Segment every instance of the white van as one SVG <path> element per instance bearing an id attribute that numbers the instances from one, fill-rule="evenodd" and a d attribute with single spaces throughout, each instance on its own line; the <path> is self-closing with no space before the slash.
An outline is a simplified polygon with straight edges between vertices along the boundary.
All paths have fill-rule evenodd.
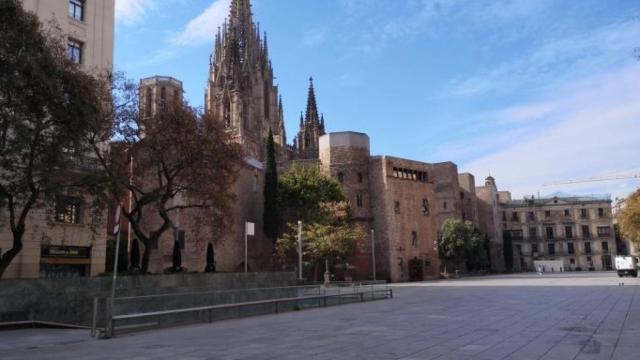
<path id="1" fill-rule="evenodd" d="M 638 272 L 637 268 L 638 262 L 638 258 L 633 256 L 615 256 L 615 267 L 617 271 L 619 277 L 627 276 L 629 275 L 634 277 L 638 277 Z"/>

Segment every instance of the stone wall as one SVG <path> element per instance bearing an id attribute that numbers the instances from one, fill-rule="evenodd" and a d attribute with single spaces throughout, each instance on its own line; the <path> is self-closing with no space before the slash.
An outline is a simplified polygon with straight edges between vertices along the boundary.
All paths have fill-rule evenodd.
<path id="1" fill-rule="evenodd" d="M 372 157 L 370 161 L 370 179 L 372 199 L 372 211 L 375 233 L 376 255 L 379 278 L 388 279 L 394 282 L 411 280 L 409 262 L 416 261 L 421 264 L 424 279 L 437 278 L 439 274 L 439 262 L 436 243 L 437 239 L 437 213 L 435 209 L 437 201 L 433 184 L 428 181 L 421 181 L 414 177 L 396 173 L 398 169 L 405 172 L 425 172 L 429 175 L 432 169 L 429 164 L 404 159 L 385 157 Z"/>
<path id="2" fill-rule="evenodd" d="M 96 277 L 94 278 L 57 279 L 20 279 L 0 281 L 0 322 L 30 320 L 48 321 L 81 325 L 91 324 L 93 297 L 105 298 L 110 296 L 112 277 Z M 221 273 L 132 276 L 118 278 L 116 296 L 119 297 L 213 291 L 220 290 L 248 289 L 296 285 L 295 274 L 286 272 L 278 273 Z M 181 301 L 183 306 L 192 306 L 193 300 L 190 296 L 177 299 L 173 299 L 174 305 L 179 307 Z M 138 305 L 138 311 L 145 311 L 145 303 Z"/>

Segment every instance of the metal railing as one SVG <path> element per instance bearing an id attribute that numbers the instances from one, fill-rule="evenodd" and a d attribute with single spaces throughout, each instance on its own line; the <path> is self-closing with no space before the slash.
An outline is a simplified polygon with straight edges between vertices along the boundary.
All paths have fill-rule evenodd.
<path id="1" fill-rule="evenodd" d="M 246 316 L 300 310 L 304 308 L 319 307 L 393 298 L 393 291 L 383 282 L 377 282 L 373 284 L 349 283 L 332 283 L 328 286 L 320 286 L 316 285 L 253 289 L 213 291 L 206 292 L 152 295 L 116 298 L 113 308 L 109 301 L 104 301 L 106 310 L 104 316 L 105 325 L 98 329 L 100 302 L 99 298 L 94 299 L 94 311 L 91 332 L 93 336 L 97 336 L 98 331 L 102 332 L 103 337 L 110 338 L 117 332 L 171 326 L 175 324 L 211 322 L 215 319 Z M 142 311 L 119 313 L 116 308 L 119 302 L 136 301 L 142 301 L 145 306 L 151 301 L 159 301 L 163 306 L 167 303 L 171 303 L 171 299 L 162 298 L 189 296 L 191 298 L 201 296 L 219 295 L 257 291 L 272 291 L 283 291 L 292 295 L 256 300 L 235 302 L 235 297 L 231 296 L 230 302 L 197 306 L 190 306 L 167 309 L 146 309 Z M 232 311 L 236 311 L 238 316 L 229 316 Z M 238 296 L 243 299 L 247 296 Z"/>

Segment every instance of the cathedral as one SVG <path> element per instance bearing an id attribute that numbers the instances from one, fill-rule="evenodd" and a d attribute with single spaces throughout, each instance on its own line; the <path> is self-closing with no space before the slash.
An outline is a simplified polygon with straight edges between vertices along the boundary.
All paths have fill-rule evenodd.
<path id="1" fill-rule="evenodd" d="M 216 120 L 222 122 L 231 134 L 233 139 L 242 145 L 247 156 L 262 161 L 264 160 L 264 145 L 270 129 L 273 134 L 274 140 L 284 152 L 284 159 L 317 159 L 319 137 L 325 134 L 323 116 L 318 113 L 312 77 L 309 81 L 308 101 L 305 114 L 300 119 L 300 129 L 291 146 L 287 144 L 284 122 L 282 99 L 274 82 L 274 72 L 268 53 L 267 33 L 261 34 L 258 26 L 253 22 L 250 0 L 233 0 L 228 19 L 216 34 L 214 49 L 210 59 L 209 76 L 205 93 L 205 111 L 213 115 Z"/>
<path id="2" fill-rule="evenodd" d="M 499 260 L 502 246 L 501 232 L 497 230 L 497 188 L 494 181 L 477 188 L 472 174 L 458 174 L 457 165 L 451 162 L 429 163 L 387 156 L 371 156 L 368 135 L 358 132 L 327 133 L 323 114 L 319 110 L 313 78 L 309 78 L 306 108 L 300 115 L 298 132 L 291 142 L 287 142 L 282 98 L 274 81 L 274 70 L 269 57 L 267 37 L 253 21 L 250 0 L 232 0 L 228 18 L 215 35 L 205 93 L 205 111 L 226 128 L 233 140 L 242 146 L 245 156 L 238 180 L 231 191 L 237 196 L 231 215 L 234 223 L 220 239 L 214 239 L 218 271 L 274 271 L 272 260 L 272 243 L 262 234 L 265 146 L 268 134 L 272 132 L 277 149 L 278 168 L 282 171 L 297 163 L 316 166 L 339 183 L 352 208 L 354 223 L 367 235 L 358 241 L 355 252 L 343 268 L 349 269 L 348 276 L 354 279 L 386 279 L 392 281 L 419 280 L 438 277 L 440 266 L 437 244 L 437 231 L 448 218 L 455 218 L 471 221 L 491 237 L 492 267 L 499 272 L 503 266 Z M 193 232 L 186 228 L 184 257 L 187 268 L 198 269 L 204 266 L 203 250 Z M 151 272 L 167 267 L 174 239 L 167 233 L 154 253 Z M 155 77 L 157 80 L 142 79 L 141 94 L 163 94 L 163 89 L 149 89 L 144 87 L 169 87 L 181 82 L 167 77 Z M 249 234 L 247 223 L 254 223 L 255 233 Z"/>

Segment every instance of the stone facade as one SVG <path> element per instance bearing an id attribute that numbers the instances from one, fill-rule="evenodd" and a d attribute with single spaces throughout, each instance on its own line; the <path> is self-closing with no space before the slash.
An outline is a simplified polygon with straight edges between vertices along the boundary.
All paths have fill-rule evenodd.
<path id="1" fill-rule="evenodd" d="M 482 233 L 489 237 L 489 255 L 492 271 L 501 272 L 505 270 L 504 263 L 503 241 L 502 232 L 500 227 L 499 202 L 499 194 L 495 180 L 492 176 L 486 178 L 484 186 L 476 187 L 476 193 L 478 206 L 479 222 L 479 228 Z"/>
<path id="2" fill-rule="evenodd" d="M 522 200 L 509 200 L 500 204 L 502 229 L 512 238 L 514 271 L 534 271 L 534 260 L 559 260 L 563 262 L 565 270 L 611 270 L 616 251 L 611 201 L 609 196 L 560 196 L 545 198 L 526 198 Z"/>
<path id="3" fill-rule="evenodd" d="M 92 276 L 104 272 L 107 233 L 106 222 L 102 218 L 98 224 L 94 223 L 89 205 L 93 200 L 84 194 L 68 192 L 60 195 L 53 206 L 41 204 L 30 213 L 26 225 L 26 232 L 23 237 L 23 249 L 14 259 L 5 272 L 3 278 L 46 278 Z M 71 3 L 67 0 L 22 0 L 23 8 L 36 14 L 46 27 L 52 19 L 61 29 L 62 33 L 68 37 L 69 44 L 79 45 L 76 54 L 83 70 L 93 73 L 112 71 L 113 61 L 114 21 L 114 0 L 92 1 L 82 2 L 82 8 L 76 8 L 73 17 L 70 9 Z M 0 214 L 0 253 L 11 248 L 13 237 L 8 225 L 8 211 L 1 209 Z M 79 164 L 80 172 L 85 164 Z"/>

